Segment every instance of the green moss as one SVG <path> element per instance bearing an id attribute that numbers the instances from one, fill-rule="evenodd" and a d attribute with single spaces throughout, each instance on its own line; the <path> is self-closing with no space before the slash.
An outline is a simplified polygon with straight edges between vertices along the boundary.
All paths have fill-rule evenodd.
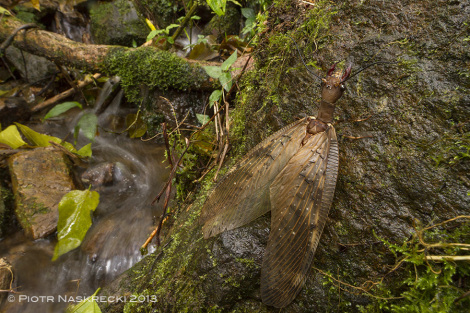
<path id="1" fill-rule="evenodd" d="M 207 77 L 204 71 L 198 65 L 191 65 L 172 53 L 165 51 L 160 51 L 150 47 L 145 47 L 129 50 L 118 49 L 109 53 L 104 62 L 104 71 L 113 75 L 118 75 L 121 79 L 121 83 L 128 101 L 135 103 L 141 103 L 140 91 L 140 87 L 144 85 L 151 89 L 157 88 L 163 90 L 171 88 L 179 90 L 187 90 L 193 88 L 198 88 Z"/>

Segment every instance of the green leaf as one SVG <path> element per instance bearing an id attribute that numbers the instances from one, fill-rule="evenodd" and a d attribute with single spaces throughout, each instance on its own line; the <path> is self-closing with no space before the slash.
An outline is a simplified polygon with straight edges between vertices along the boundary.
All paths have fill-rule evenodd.
<path id="1" fill-rule="evenodd" d="M 232 78 L 230 72 L 223 72 L 219 79 L 221 84 L 222 84 L 223 88 L 228 92 L 230 89 L 232 85 Z"/>
<path id="2" fill-rule="evenodd" d="M 81 149 L 76 152 L 79 156 L 86 157 L 90 157 L 92 156 L 91 143 L 89 143 L 81 148 Z"/>
<path id="3" fill-rule="evenodd" d="M 221 67 L 222 71 L 228 71 L 230 67 L 237 59 L 237 51 L 235 51 L 231 56 L 222 63 Z"/>
<path id="4" fill-rule="evenodd" d="M 193 17 L 192 15 L 190 19 L 193 20 L 199 20 L 202 18 L 196 15 L 193 15 Z"/>
<path id="5" fill-rule="evenodd" d="M 93 295 L 89 297 L 75 305 L 67 307 L 66 311 L 64 312 L 69 313 L 101 313 L 101 311 L 96 301 L 94 301 L 94 297 L 97 295 L 101 288 L 98 288 Z"/>
<path id="6" fill-rule="evenodd" d="M 61 145 L 71 152 L 76 153 L 77 151 L 71 143 L 63 141 L 59 138 L 43 134 L 38 133 L 26 126 L 18 123 L 15 124 L 27 139 L 36 146 L 45 147 L 52 145 L 48 142 L 51 141 Z"/>
<path id="7" fill-rule="evenodd" d="M 165 32 L 168 36 L 170 30 L 174 28 L 181 26 L 177 24 L 170 24 L 170 25 L 166 27 Z"/>
<path id="8" fill-rule="evenodd" d="M 219 16 L 221 16 L 225 15 L 226 1 L 227 0 L 207 0 L 208 5 L 209 5 L 214 12 Z"/>
<path id="9" fill-rule="evenodd" d="M 57 227 L 58 233 L 58 243 L 56 244 L 54 254 L 52 260 L 54 261 L 60 256 L 78 247 L 81 243 L 92 223 L 91 217 L 91 213 L 95 210 L 99 203 L 99 195 L 97 192 L 88 190 L 73 190 L 63 196 L 59 204 L 59 218 Z"/>
<path id="10" fill-rule="evenodd" d="M 219 78 L 222 74 L 222 72 L 221 67 L 217 66 L 203 66 L 203 68 L 209 76 L 215 79 L 219 79 Z"/>
<path id="11" fill-rule="evenodd" d="M 168 43 L 173 44 L 174 44 L 174 39 L 172 37 L 168 37 L 167 39 Z"/>
<path id="12" fill-rule="evenodd" d="M 11 13 L 6 9 L 1 6 L 0 7 L 0 15 L 10 15 L 11 17 Z"/>
<path id="13" fill-rule="evenodd" d="M 256 17 L 256 15 L 253 9 L 251 8 L 242 8 L 241 11 L 242 15 L 247 19 L 255 19 Z"/>
<path id="14" fill-rule="evenodd" d="M 77 139 L 79 130 L 83 130 L 82 131 L 85 137 L 92 141 L 93 141 L 96 135 L 98 119 L 95 113 L 86 113 L 80 118 L 75 127 L 75 139 L 76 137 Z"/>
<path id="15" fill-rule="evenodd" d="M 202 125 L 206 124 L 209 120 L 211 118 L 207 115 L 201 114 L 197 114 L 196 112 L 196 116 L 199 122 Z"/>
<path id="16" fill-rule="evenodd" d="M 72 102 L 65 102 L 57 105 L 53 108 L 46 114 L 44 118 L 45 120 L 50 118 L 55 117 L 61 114 L 66 112 L 71 109 L 75 107 L 80 107 L 78 108 L 82 109 L 82 105 L 79 103 L 74 101 Z"/>
<path id="17" fill-rule="evenodd" d="M 16 149 L 26 144 L 23 140 L 16 126 L 15 125 L 11 125 L 4 130 L 0 132 L 0 142 L 9 146 L 13 149 Z"/>
<path id="18" fill-rule="evenodd" d="M 220 90 L 214 90 L 210 96 L 209 101 L 209 106 L 213 108 L 214 102 L 219 102 L 222 95 L 222 91 Z"/>
<path id="19" fill-rule="evenodd" d="M 137 138 L 141 137 L 145 134 L 147 130 L 147 126 L 145 122 L 142 119 L 140 115 L 134 114 L 128 114 L 126 117 L 126 124 L 128 132 L 130 138 Z"/>
<path id="20" fill-rule="evenodd" d="M 147 37 L 147 41 L 149 41 L 155 37 L 156 36 L 160 34 L 165 32 L 165 30 L 155 30 L 151 31 Z"/>

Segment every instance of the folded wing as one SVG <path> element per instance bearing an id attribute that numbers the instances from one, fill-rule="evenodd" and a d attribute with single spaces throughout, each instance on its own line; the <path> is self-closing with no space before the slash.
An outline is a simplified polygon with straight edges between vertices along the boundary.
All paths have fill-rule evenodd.
<path id="1" fill-rule="evenodd" d="M 272 211 L 271 220 L 271 230 L 263 262 L 261 276 L 261 293 L 262 299 L 265 304 L 280 308 L 289 304 L 302 288 L 316 248 L 318 244 L 333 198 L 338 169 L 338 148 L 336 134 L 334 129 L 331 125 L 326 131 L 314 135 L 289 161 L 271 184 L 270 191 L 270 198 Z"/>
<path id="2" fill-rule="evenodd" d="M 224 231 L 233 229 L 244 225 L 271 210 L 269 195 L 269 187 L 274 179 L 284 167 L 292 156 L 299 150 L 301 141 L 305 135 L 306 125 L 306 120 L 302 119 L 285 127 L 269 137 L 252 149 L 236 166 L 232 168 L 216 186 L 209 195 L 203 207 L 200 220 L 203 225 L 204 238 L 208 238 Z"/>

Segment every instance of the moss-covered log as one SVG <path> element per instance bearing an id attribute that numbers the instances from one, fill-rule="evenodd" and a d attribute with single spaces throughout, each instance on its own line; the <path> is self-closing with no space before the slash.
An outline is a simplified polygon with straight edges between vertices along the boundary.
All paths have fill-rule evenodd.
<path id="1" fill-rule="evenodd" d="M 12 41 L 12 45 L 26 52 L 43 57 L 60 65 L 73 67 L 93 72 L 101 72 L 112 75 L 121 75 L 126 72 L 129 78 L 130 74 L 139 79 L 127 83 L 133 86 L 137 81 L 150 82 L 151 86 L 163 89 L 172 88 L 181 90 L 194 89 L 208 89 L 213 88 L 213 82 L 207 74 L 202 70 L 200 65 L 215 65 L 214 63 L 193 61 L 178 57 L 173 53 L 150 47 L 130 48 L 120 46 L 102 45 L 93 45 L 76 42 L 68 39 L 61 35 L 36 28 L 32 28 L 19 31 Z M 22 22 L 12 16 L 4 16 L 0 22 L 0 41 L 4 42 L 19 28 L 23 26 Z M 144 73 L 139 72 L 138 68 L 148 70 Z M 123 79 L 124 85 L 126 85 L 126 78 Z M 117 64 L 115 59 L 120 59 Z M 150 77 L 144 77 L 147 73 Z M 126 64 L 131 67 L 125 68 Z M 159 81 L 162 85 L 158 85 Z"/>

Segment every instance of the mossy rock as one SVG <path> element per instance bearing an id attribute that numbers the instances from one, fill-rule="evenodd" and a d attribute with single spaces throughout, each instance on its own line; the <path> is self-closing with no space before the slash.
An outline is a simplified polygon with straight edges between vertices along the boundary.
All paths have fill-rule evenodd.
<path id="1" fill-rule="evenodd" d="M 297 5 L 290 1 L 276 1 L 269 15 L 266 31 L 254 55 L 256 69 L 244 75 L 233 116 L 231 131 L 238 140 L 232 151 L 245 152 L 270 134 L 291 122 L 301 113 L 315 116 L 319 95 L 318 83 L 306 71 L 286 32 L 296 39 L 303 54 L 322 77 L 334 63 L 346 60 L 337 67 L 353 62 L 353 74 L 361 66 L 376 61 L 398 62 L 394 64 L 381 64 L 368 69 L 347 82 L 348 90 L 336 106 L 337 120 L 353 121 L 334 124 L 339 137 L 340 171 L 333 204 L 305 286 L 297 297 L 283 312 L 391 312 L 393 304 L 404 313 L 406 299 L 392 299 L 408 288 L 407 282 L 414 282 L 417 275 L 428 269 L 427 264 L 406 264 L 394 269 L 397 260 L 384 241 L 400 246 L 416 233 L 417 220 L 424 225 L 435 224 L 460 215 L 469 215 L 470 124 L 468 64 L 470 60 L 468 34 L 468 1 L 434 2 L 424 0 L 391 2 L 349 0 L 336 5 L 328 1 L 319 1 L 314 5 Z M 202 185 L 192 205 L 183 207 L 180 214 L 173 214 L 171 230 L 163 229 L 166 236 L 161 247 L 153 254 L 144 259 L 129 282 L 129 292 L 136 295 L 157 295 L 157 303 L 127 304 L 121 309 L 127 312 L 279 312 L 262 304 L 259 292 L 260 266 L 269 232 L 270 218 L 268 214 L 243 227 L 223 233 L 208 240 L 203 240 L 198 219 L 202 204 L 211 186 L 207 183 Z M 463 293 L 470 288 L 467 266 L 450 262 L 446 266 L 464 268 L 452 278 L 461 283 L 459 292 Z M 442 296 L 449 304 L 449 312 L 467 312 L 469 303 L 468 297 L 455 304 L 452 298 Z M 368 291 L 361 287 L 371 282 L 381 283 Z M 348 139 L 345 135 L 368 137 L 357 140 Z M 366 121 L 352 122 L 370 116 Z"/>
<path id="2" fill-rule="evenodd" d="M 98 2 L 92 5 L 90 10 L 91 28 L 91 33 L 95 44 L 118 45 L 132 47 L 134 40 L 137 45 L 143 44 L 150 30 L 143 19 L 137 13 L 132 2 L 127 0 L 116 0 L 112 2 Z"/>

